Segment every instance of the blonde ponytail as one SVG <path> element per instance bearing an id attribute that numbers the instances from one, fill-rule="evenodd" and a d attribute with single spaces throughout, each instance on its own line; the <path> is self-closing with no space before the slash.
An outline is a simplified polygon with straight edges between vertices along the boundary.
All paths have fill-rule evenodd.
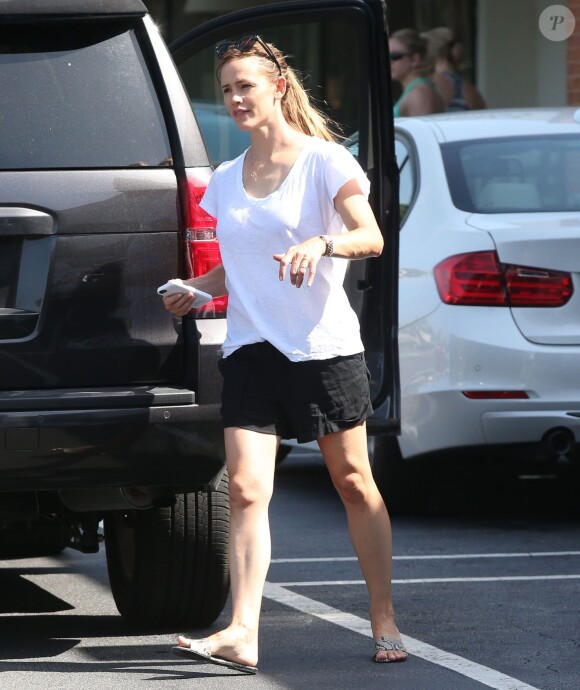
<path id="1" fill-rule="evenodd" d="M 287 89 L 282 101 L 282 111 L 287 122 L 296 129 L 311 136 L 315 136 L 328 141 L 335 141 L 337 137 L 330 127 L 338 128 L 337 124 L 332 121 L 313 105 L 308 94 L 294 70 L 285 64 L 283 73 L 287 82 Z"/>

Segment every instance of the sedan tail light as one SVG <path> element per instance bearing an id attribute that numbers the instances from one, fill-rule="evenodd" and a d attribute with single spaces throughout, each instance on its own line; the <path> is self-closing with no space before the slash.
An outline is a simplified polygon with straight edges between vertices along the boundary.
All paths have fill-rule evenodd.
<path id="1" fill-rule="evenodd" d="M 197 176 L 194 172 L 189 171 L 183 184 L 181 197 L 182 211 L 183 237 L 186 260 L 187 277 L 196 277 L 204 274 L 217 265 L 221 264 L 221 256 L 218 242 L 216 236 L 216 220 L 204 211 L 199 204 L 207 186 L 207 180 Z M 227 296 L 220 296 L 198 309 L 194 310 L 197 318 L 222 318 L 226 317 L 227 301 Z"/>
<path id="2" fill-rule="evenodd" d="M 440 297 L 444 303 L 452 305 L 485 306 L 537 307 L 560 307 L 567 303 L 574 291 L 570 273 L 516 265 L 500 264 L 496 252 L 484 251 L 451 256 L 438 264 L 434 270 L 435 279 Z"/>

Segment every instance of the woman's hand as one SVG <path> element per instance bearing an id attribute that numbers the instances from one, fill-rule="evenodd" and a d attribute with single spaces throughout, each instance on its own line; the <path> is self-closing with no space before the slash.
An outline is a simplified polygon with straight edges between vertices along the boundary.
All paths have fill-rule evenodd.
<path id="1" fill-rule="evenodd" d="M 165 307 L 171 314 L 177 317 L 181 317 L 188 313 L 191 309 L 194 298 L 195 297 L 193 293 L 176 293 L 169 295 L 164 295 L 162 299 Z"/>
<path id="2" fill-rule="evenodd" d="M 279 274 L 280 282 L 285 279 L 288 270 L 291 283 L 298 288 L 302 286 L 308 272 L 306 287 L 311 287 L 315 278 L 317 265 L 320 259 L 326 251 L 326 243 L 321 237 L 313 237 L 297 245 L 291 246 L 284 254 L 274 254 L 273 258 L 280 263 Z"/>
<path id="3" fill-rule="evenodd" d="M 227 290 L 225 282 L 225 272 L 223 264 L 219 264 L 203 275 L 181 281 L 185 284 L 197 289 L 208 293 L 215 298 L 227 294 Z M 163 303 L 166 309 L 173 315 L 179 317 L 183 316 L 189 312 L 192 308 L 192 304 L 195 296 L 193 293 L 163 295 Z"/>

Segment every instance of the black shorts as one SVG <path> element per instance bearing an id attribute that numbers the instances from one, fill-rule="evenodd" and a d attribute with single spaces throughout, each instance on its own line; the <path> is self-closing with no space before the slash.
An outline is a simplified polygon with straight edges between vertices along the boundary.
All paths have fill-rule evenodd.
<path id="1" fill-rule="evenodd" d="M 356 426 L 372 414 L 369 385 L 370 376 L 363 353 L 320 360 L 292 362 L 267 341 L 241 347 L 219 363 L 224 380 L 221 413 L 224 427 L 239 427 L 276 435 L 286 439 L 296 438 L 299 443 L 309 442 L 327 434 Z"/>

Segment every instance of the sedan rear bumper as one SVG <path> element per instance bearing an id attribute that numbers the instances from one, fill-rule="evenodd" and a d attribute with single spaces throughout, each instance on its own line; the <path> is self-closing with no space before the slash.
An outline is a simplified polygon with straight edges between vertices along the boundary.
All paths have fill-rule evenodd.
<path id="1" fill-rule="evenodd" d="M 580 412 L 571 412 L 543 410 L 539 411 L 528 410 L 524 411 L 489 412 L 482 415 L 482 422 L 486 443 L 501 444 L 519 443 L 529 441 L 540 441 L 555 430 L 569 430 L 574 443 L 580 443 Z"/>
<path id="2" fill-rule="evenodd" d="M 400 446 L 403 457 L 408 458 L 455 448 L 541 443 L 549 432 L 555 429 L 567 429 L 575 444 L 580 442 L 580 395 L 577 383 L 580 378 L 580 347 L 540 345 L 527 341 L 516 328 L 508 309 L 456 307 L 441 306 L 428 316 L 401 330 L 399 338 L 400 348 L 402 406 Z M 463 393 L 476 394 L 498 391 L 498 397 L 472 399 Z M 523 399 L 501 398 L 501 392 L 521 394 Z"/>

